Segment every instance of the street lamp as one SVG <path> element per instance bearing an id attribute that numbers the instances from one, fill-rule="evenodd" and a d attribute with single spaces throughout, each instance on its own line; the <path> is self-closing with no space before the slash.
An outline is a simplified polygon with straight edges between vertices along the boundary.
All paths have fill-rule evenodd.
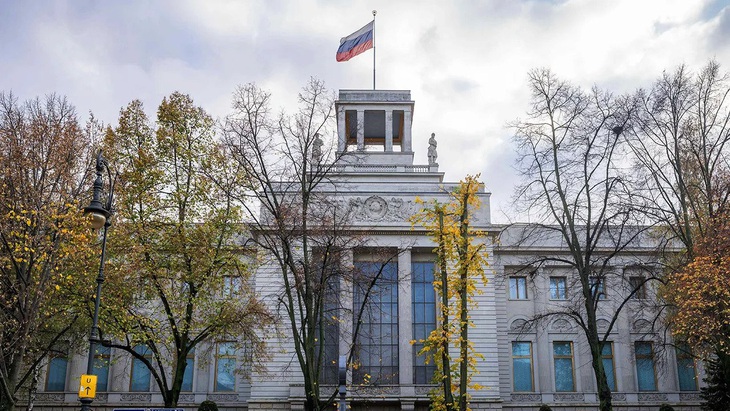
<path id="1" fill-rule="evenodd" d="M 108 163 L 99 150 L 96 160 L 96 178 L 93 185 L 93 196 L 90 205 L 84 208 L 84 213 L 89 215 L 91 228 L 96 229 L 103 228 L 101 257 L 97 280 L 93 320 L 89 340 L 90 344 L 86 375 L 94 375 L 94 362 L 96 345 L 99 341 L 99 332 L 98 323 L 102 285 L 104 281 L 104 271 L 106 248 L 107 232 L 111 224 L 113 193 L 114 185 Z M 79 394 L 82 411 L 89 411 L 95 394 L 95 380 L 92 387 L 87 387 L 86 395 L 84 395 L 84 376 L 82 376 L 81 387 Z M 109 184 L 105 197 L 103 192 L 104 184 L 101 176 L 106 169 Z"/>

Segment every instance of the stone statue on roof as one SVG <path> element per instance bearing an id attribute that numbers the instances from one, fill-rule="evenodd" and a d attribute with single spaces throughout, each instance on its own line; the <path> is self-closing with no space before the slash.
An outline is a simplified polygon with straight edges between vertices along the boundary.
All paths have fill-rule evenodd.
<path id="1" fill-rule="evenodd" d="M 438 165 L 436 162 L 438 156 L 437 153 L 437 142 L 435 138 L 435 133 L 431 133 L 431 136 L 429 140 L 429 145 L 427 154 L 428 158 L 428 161 L 429 165 Z"/>
<path id="2" fill-rule="evenodd" d="M 316 135 L 315 133 L 315 138 L 312 144 L 312 162 L 316 163 L 320 163 L 322 160 L 322 148 L 323 142 L 318 133 Z"/>

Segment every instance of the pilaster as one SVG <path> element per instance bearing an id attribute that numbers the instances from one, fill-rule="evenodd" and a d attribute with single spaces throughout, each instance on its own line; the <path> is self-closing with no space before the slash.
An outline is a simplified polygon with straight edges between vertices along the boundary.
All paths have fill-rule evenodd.
<path id="1" fill-rule="evenodd" d="M 413 361 L 412 348 L 410 341 L 413 335 L 412 326 L 412 306 L 411 302 L 412 298 L 411 281 L 411 248 L 399 249 L 398 260 L 398 267 L 399 271 L 398 276 L 399 293 L 398 297 L 399 339 L 399 383 L 402 385 L 408 385 L 413 384 Z"/>
<path id="2" fill-rule="evenodd" d="M 387 109 L 385 116 L 385 152 L 393 152 L 393 109 Z"/>
<path id="3" fill-rule="evenodd" d="M 356 125 L 357 133 L 357 151 L 365 151 L 364 130 L 365 130 L 364 123 L 364 110 L 360 109 L 361 110 L 357 110 L 357 127 Z"/>

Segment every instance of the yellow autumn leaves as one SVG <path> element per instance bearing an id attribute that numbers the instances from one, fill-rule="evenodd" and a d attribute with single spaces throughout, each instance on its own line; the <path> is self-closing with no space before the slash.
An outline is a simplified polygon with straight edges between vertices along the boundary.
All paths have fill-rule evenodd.
<path id="1" fill-rule="evenodd" d="M 477 306 L 474 296 L 482 293 L 480 286 L 486 285 L 487 254 L 484 246 L 486 234 L 471 227 L 471 215 L 481 206 L 479 195 L 482 185 L 477 176 L 468 176 L 449 193 L 449 202 L 443 203 L 433 200 L 427 202 L 417 198 L 418 203 L 423 205 L 422 210 L 411 218 L 412 224 L 424 227 L 435 244 L 436 262 L 437 268 L 433 283 L 437 296 L 436 303 L 439 326 L 424 340 L 417 341 L 424 344 L 419 354 L 426 355 L 427 363 L 432 361 L 436 366 L 434 381 L 441 385 L 431 391 L 432 410 L 468 410 L 469 390 L 477 390 L 484 387 L 471 381 L 471 376 L 477 373 L 476 362 L 484 357 L 475 348 L 468 336 L 468 330 L 474 325 L 468 312 Z"/>

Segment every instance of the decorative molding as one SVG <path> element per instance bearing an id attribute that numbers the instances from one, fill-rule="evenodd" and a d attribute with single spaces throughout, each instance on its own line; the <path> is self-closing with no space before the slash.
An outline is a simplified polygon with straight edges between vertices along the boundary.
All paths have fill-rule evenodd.
<path id="1" fill-rule="evenodd" d="M 96 399 L 95 397 L 94 401 L 103 402 L 107 402 L 108 398 L 108 393 L 99 393 L 101 394 L 96 394 Z"/>
<path id="2" fill-rule="evenodd" d="M 517 394 L 513 393 L 512 395 L 511 393 L 511 400 L 515 402 L 542 402 L 542 396 L 543 395 L 534 393 L 524 394 Z"/>
<path id="3" fill-rule="evenodd" d="M 638 396 L 638 401 L 643 402 L 660 402 L 667 401 L 668 397 L 666 393 L 639 393 Z"/>
<path id="4" fill-rule="evenodd" d="M 132 402 L 151 402 L 151 394 L 137 393 L 122 393 L 120 397 L 121 401 Z"/>
<path id="5" fill-rule="evenodd" d="M 415 386 L 415 391 L 416 395 L 423 396 L 429 395 L 431 391 L 436 387 L 434 386 Z"/>
<path id="6" fill-rule="evenodd" d="M 375 90 L 371 91 L 363 90 L 339 90 L 339 103 L 364 102 L 369 102 L 374 101 L 379 103 L 386 102 L 411 102 L 410 92 L 405 90 Z"/>
<path id="7" fill-rule="evenodd" d="M 564 333 L 570 333 L 574 332 L 573 326 L 566 320 L 564 319 L 558 319 L 551 324 L 551 329 L 550 327 L 551 332 Z"/>
<path id="8" fill-rule="evenodd" d="M 397 386 L 360 386 L 351 388 L 353 395 L 358 396 L 370 397 L 371 396 L 389 396 L 396 395 L 396 396 L 400 394 L 400 388 Z"/>
<path id="9" fill-rule="evenodd" d="M 36 396 L 35 400 L 38 402 L 64 402 L 65 400 L 65 394 L 63 393 L 37 393 Z"/>
<path id="10" fill-rule="evenodd" d="M 608 320 L 604 319 L 598 319 L 596 322 L 597 329 L 601 332 L 606 332 L 604 331 L 608 330 L 610 323 Z"/>
<path id="11" fill-rule="evenodd" d="M 651 330 L 651 323 L 648 321 L 644 319 L 638 319 L 633 323 L 631 328 L 631 332 L 637 333 L 641 333 L 650 332 Z"/>
<path id="12" fill-rule="evenodd" d="M 238 394 L 208 394 L 206 399 L 211 400 L 217 402 L 234 402 L 238 401 Z"/>
<path id="13" fill-rule="evenodd" d="M 684 392 L 679 394 L 680 402 L 683 402 L 688 401 L 686 402 L 702 401 L 702 397 L 701 397 L 700 393 L 696 392 L 686 393 L 688 392 Z"/>
<path id="14" fill-rule="evenodd" d="M 405 222 L 413 213 L 415 209 L 414 200 L 405 200 L 394 197 L 388 200 L 376 195 L 365 198 L 359 197 L 350 198 L 348 202 L 341 200 L 339 206 L 347 209 L 349 214 L 355 221 L 366 222 Z"/>
<path id="15" fill-rule="evenodd" d="M 179 397 L 178 402 L 187 403 L 194 403 L 195 401 L 195 395 L 193 394 L 180 394 Z"/>
<path id="16" fill-rule="evenodd" d="M 527 326 L 527 321 L 519 318 L 514 320 L 510 323 L 509 330 L 510 333 L 516 333 L 520 334 L 529 333 L 534 333 L 535 331 L 534 327 Z"/>
<path id="17" fill-rule="evenodd" d="M 555 402 L 580 402 L 584 401 L 584 395 L 581 393 L 556 393 L 552 396 Z"/>
<path id="18" fill-rule="evenodd" d="M 626 394 L 624 393 L 612 393 L 611 396 L 612 400 L 615 401 L 623 402 L 626 401 Z"/>

